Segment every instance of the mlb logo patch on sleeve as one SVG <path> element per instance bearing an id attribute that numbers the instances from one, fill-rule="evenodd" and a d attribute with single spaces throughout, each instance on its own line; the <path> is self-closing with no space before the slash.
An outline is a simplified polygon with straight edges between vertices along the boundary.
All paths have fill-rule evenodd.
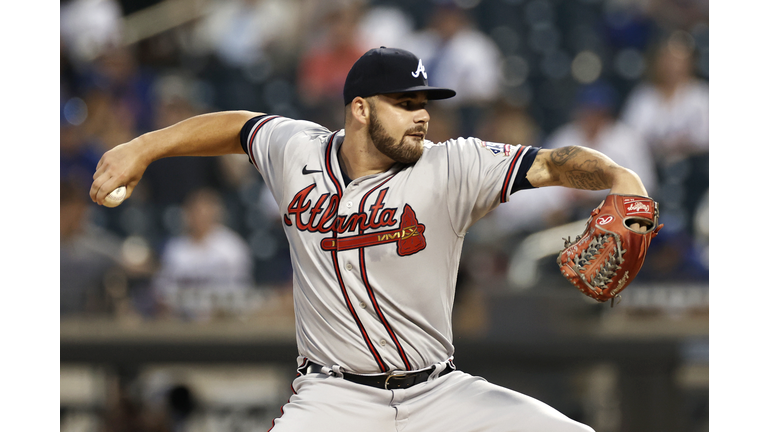
<path id="1" fill-rule="evenodd" d="M 481 141 L 481 145 L 485 148 L 490 151 L 495 155 L 503 154 L 505 156 L 509 156 L 512 152 L 512 147 L 516 147 L 509 144 Z"/>

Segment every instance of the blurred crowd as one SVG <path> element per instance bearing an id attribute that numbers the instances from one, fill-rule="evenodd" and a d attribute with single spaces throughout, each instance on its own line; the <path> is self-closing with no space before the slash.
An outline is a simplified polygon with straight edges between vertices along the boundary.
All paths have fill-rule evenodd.
<path id="1" fill-rule="evenodd" d="M 315 121 L 333 130 L 343 128 L 342 88 L 347 71 L 360 55 L 372 47 L 395 46 L 411 50 L 424 60 L 431 85 L 457 89 L 457 98 L 431 104 L 430 140 L 437 142 L 457 136 L 475 136 L 490 141 L 555 148 L 574 144 L 597 149 L 642 176 L 650 195 L 660 202 L 662 230 L 637 281 L 707 282 L 708 278 L 708 2 L 697 0 L 438 0 L 420 2 L 360 0 L 136 0 L 70 0 L 61 2 L 60 67 L 61 315 L 113 315 L 143 319 L 163 318 L 206 320 L 225 315 L 248 315 L 271 295 L 289 292 L 291 281 L 290 255 L 275 202 L 245 155 L 210 158 L 168 158 L 152 164 L 130 199 L 113 210 L 94 205 L 88 196 L 92 174 L 102 153 L 139 135 L 205 112 L 235 109 L 259 111 Z M 469 234 L 459 285 L 511 288 L 505 271 L 522 240 L 536 232 L 586 218 L 604 194 L 547 188 L 519 193 L 485 219 Z M 541 267 L 557 272 L 552 258 Z"/>

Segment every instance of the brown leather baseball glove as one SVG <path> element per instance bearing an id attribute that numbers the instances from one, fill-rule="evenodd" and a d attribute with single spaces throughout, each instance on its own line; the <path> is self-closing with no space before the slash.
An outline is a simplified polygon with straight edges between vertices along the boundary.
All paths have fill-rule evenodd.
<path id="1" fill-rule="evenodd" d="M 615 299 L 620 300 L 619 294 L 636 276 L 643 264 L 651 239 L 655 237 L 663 225 L 658 225 L 658 204 L 650 198 L 641 196 L 610 194 L 597 208 L 592 211 L 585 230 L 574 242 L 565 238 L 565 249 L 558 255 L 557 262 L 563 275 L 582 292 L 600 302 L 604 302 L 610 299 L 612 307 Z"/>

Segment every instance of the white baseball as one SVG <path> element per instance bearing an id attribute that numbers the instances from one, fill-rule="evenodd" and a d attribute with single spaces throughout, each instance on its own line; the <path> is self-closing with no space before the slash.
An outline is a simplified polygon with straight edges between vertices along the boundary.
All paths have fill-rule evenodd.
<path id="1" fill-rule="evenodd" d="M 121 204 L 124 200 L 126 196 L 127 191 L 125 186 L 120 186 L 114 190 L 109 194 L 105 198 L 103 204 L 107 207 L 113 208 Z"/>

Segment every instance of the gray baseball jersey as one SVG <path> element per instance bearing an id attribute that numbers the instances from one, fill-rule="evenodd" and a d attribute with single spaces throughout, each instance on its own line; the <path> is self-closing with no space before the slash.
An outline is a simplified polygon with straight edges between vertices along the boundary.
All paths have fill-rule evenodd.
<path id="1" fill-rule="evenodd" d="M 475 138 L 462 138 L 441 143 L 426 141 L 422 158 L 413 165 L 394 164 L 388 171 L 358 178 L 346 183 L 338 161 L 338 152 L 344 140 L 344 130 L 333 132 L 314 123 L 269 114 L 251 119 L 242 130 L 241 142 L 252 163 L 256 166 L 277 201 L 290 247 L 294 276 L 294 298 L 298 354 L 324 366 L 339 366 L 349 372 L 364 374 L 423 369 L 453 357 L 451 318 L 457 274 L 464 236 L 471 225 L 521 188 L 531 187 L 524 177 L 538 149 L 534 147 L 485 142 Z"/>

